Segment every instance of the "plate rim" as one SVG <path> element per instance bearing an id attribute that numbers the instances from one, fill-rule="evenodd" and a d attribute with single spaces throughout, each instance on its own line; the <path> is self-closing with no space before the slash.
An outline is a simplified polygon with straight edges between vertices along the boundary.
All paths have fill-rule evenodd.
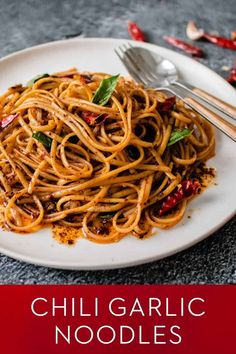
<path id="1" fill-rule="evenodd" d="M 132 267 L 146 264 L 161 260 L 172 256 L 188 249 L 196 245 L 206 239 L 212 235 L 219 229 L 227 223 L 231 218 L 235 216 L 236 210 L 233 214 L 216 226 L 212 228 L 206 233 L 197 239 L 171 250 L 164 252 L 160 255 L 143 258 L 143 259 L 128 261 L 126 263 L 118 262 L 109 265 L 105 264 L 87 266 L 89 265 L 78 265 L 74 263 L 61 264 L 54 261 L 47 260 L 46 262 L 41 259 L 35 257 L 31 259 L 31 257 L 22 255 L 14 251 L 7 250 L 1 247 L 0 248 L 0 253 L 13 259 L 19 261 L 36 266 L 43 266 L 43 267 L 61 270 L 88 271 L 107 270 L 128 268 Z M 141 240 L 137 240 L 141 242 Z M 61 245 L 65 247 L 67 246 Z"/>
<path id="2" fill-rule="evenodd" d="M 230 213 L 219 223 L 213 226 L 206 232 L 196 239 L 192 240 L 191 239 L 183 245 L 178 246 L 171 250 L 167 250 L 160 255 L 152 256 L 147 255 L 140 259 L 123 262 L 120 260 L 115 263 L 95 265 L 79 265 L 73 262 L 67 262 L 67 264 L 61 264 L 54 260 L 44 260 L 40 258 L 24 255 L 0 246 L 0 253 L 17 260 L 36 265 L 58 269 L 77 270 L 95 270 L 125 268 L 141 265 L 159 260 L 170 256 L 176 254 L 193 246 L 210 236 L 228 222 L 236 213 L 236 205 L 233 211 Z M 53 41 L 36 45 L 19 50 L 0 58 L 0 64 L 5 61 L 26 53 L 44 48 L 56 46 L 62 46 L 67 43 L 80 42 L 87 42 L 89 41 L 117 43 L 129 42 L 133 44 L 151 48 L 155 50 L 159 49 L 173 53 L 178 56 L 189 60 L 196 63 L 196 60 L 183 54 L 162 46 L 157 45 L 153 43 L 144 42 L 144 43 L 122 38 L 85 37 L 79 37 L 70 39 Z M 219 79 L 222 81 L 223 85 L 228 87 L 232 92 L 232 94 L 235 94 L 235 89 L 222 77 L 210 68 L 199 62 L 197 64 Z"/>
<path id="3" fill-rule="evenodd" d="M 0 65 L 4 61 L 16 56 L 29 52 L 32 50 L 50 47 L 51 46 L 62 45 L 66 43 L 79 42 L 87 41 L 91 41 L 114 42 L 114 41 L 121 42 L 129 42 L 132 44 L 143 46 L 149 46 L 153 48 L 160 48 L 165 50 L 178 56 L 189 60 L 197 64 L 203 68 L 208 71 L 219 79 L 226 85 L 227 85 L 230 90 L 235 93 L 235 89 L 221 76 L 213 70 L 207 66 L 193 58 L 168 48 L 159 45 L 154 43 L 145 42 L 137 41 L 125 38 L 103 37 L 74 37 L 76 38 L 58 40 L 47 42 L 17 50 L 12 53 L 7 54 L 7 55 L 0 58 Z"/>

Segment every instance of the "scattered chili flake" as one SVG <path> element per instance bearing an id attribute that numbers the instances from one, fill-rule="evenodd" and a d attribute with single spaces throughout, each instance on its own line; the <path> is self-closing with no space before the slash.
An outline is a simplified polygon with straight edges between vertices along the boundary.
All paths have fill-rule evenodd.
<path id="1" fill-rule="evenodd" d="M 166 98 L 167 99 L 163 102 L 158 102 L 158 106 L 157 109 L 159 113 L 168 113 L 171 109 L 172 111 L 172 109 L 176 102 L 176 97 L 174 96 L 173 96 Z"/>
<path id="2" fill-rule="evenodd" d="M 0 122 L 0 126 L 2 129 L 6 127 L 11 123 L 17 118 L 19 117 L 19 113 L 14 113 L 16 114 L 9 115 L 5 117 L 4 116 Z"/>
<path id="3" fill-rule="evenodd" d="M 78 228 L 60 225 L 58 224 L 53 224 L 53 236 L 59 243 L 68 245 L 69 246 L 73 246 L 81 235 Z"/>
<path id="4" fill-rule="evenodd" d="M 143 32 L 139 26 L 134 22 L 130 21 L 128 21 L 128 31 L 130 35 L 130 36 L 133 40 L 140 41 L 145 41 L 145 36 Z"/>
<path id="5" fill-rule="evenodd" d="M 204 57 L 204 53 L 202 49 L 198 47 L 188 43 L 180 39 L 170 36 L 164 36 L 163 39 L 168 43 L 182 50 L 187 53 L 192 55 L 192 56 L 201 58 Z"/>
<path id="6" fill-rule="evenodd" d="M 108 114 L 99 114 L 88 111 L 83 111 L 81 114 L 82 119 L 84 119 L 88 124 L 93 126 L 94 125 L 99 125 L 103 123 L 109 117 Z"/>
<path id="7" fill-rule="evenodd" d="M 109 235 L 109 228 L 106 227 L 106 226 L 102 226 L 97 229 L 97 234 L 100 235 Z"/>

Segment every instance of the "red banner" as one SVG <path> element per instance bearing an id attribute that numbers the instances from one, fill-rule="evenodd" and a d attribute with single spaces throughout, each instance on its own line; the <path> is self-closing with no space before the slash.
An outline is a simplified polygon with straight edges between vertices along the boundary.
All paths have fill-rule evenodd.
<path id="1" fill-rule="evenodd" d="M 235 340 L 236 336 L 236 286 L 230 286 L 92 286 L 88 285 L 80 286 L 9 286 L 0 286 L 0 311 L 1 329 L 0 333 L 1 353 L 8 354 L 22 354 L 99 353 L 125 353 L 198 354 L 232 354 L 236 352 Z"/>

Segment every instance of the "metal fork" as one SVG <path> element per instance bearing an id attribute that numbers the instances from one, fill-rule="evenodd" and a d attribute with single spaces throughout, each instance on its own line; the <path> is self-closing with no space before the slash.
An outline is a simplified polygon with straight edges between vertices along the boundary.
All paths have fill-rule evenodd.
<path id="1" fill-rule="evenodd" d="M 158 78 L 156 73 L 149 63 L 145 61 L 141 56 L 137 54 L 132 46 L 128 43 L 121 45 L 115 50 L 115 52 L 126 68 L 135 81 L 142 83 L 146 87 L 152 87 L 159 91 L 167 91 L 183 100 L 185 104 L 194 110 L 201 115 L 233 140 L 236 141 L 236 126 L 217 114 L 201 103 L 194 99 L 189 95 L 189 91 L 184 89 L 183 87 L 177 87 L 176 85 L 168 84 L 167 86 L 157 87 L 158 83 Z"/>

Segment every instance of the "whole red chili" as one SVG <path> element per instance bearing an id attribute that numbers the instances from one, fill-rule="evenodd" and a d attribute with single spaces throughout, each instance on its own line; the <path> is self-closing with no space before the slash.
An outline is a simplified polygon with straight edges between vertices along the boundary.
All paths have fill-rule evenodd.
<path id="1" fill-rule="evenodd" d="M 176 188 L 171 194 L 164 199 L 161 206 L 159 210 L 159 216 L 163 216 L 164 215 L 169 211 L 173 209 L 177 204 L 185 198 L 188 198 L 193 195 L 196 194 L 200 187 L 200 182 L 196 181 L 185 180 L 181 182 L 181 186 Z"/>
<path id="2" fill-rule="evenodd" d="M 128 31 L 130 35 L 130 36 L 133 40 L 140 41 L 145 41 L 145 36 L 143 32 L 138 25 L 134 22 L 129 21 L 128 24 Z"/>
<path id="3" fill-rule="evenodd" d="M 214 44 L 219 46 L 225 48 L 233 50 L 236 50 L 236 40 L 229 39 L 227 38 L 214 35 L 207 33 L 203 33 L 203 38 Z"/>
<path id="4" fill-rule="evenodd" d="M 236 50 L 236 40 L 233 38 L 231 39 L 208 33 L 201 29 L 197 28 L 197 27 L 194 21 L 189 21 L 186 29 L 186 33 L 188 37 L 192 40 L 206 39 L 208 41 L 218 46 L 229 49 L 234 50 Z"/>
<path id="5" fill-rule="evenodd" d="M 198 47 L 183 41 L 177 38 L 170 36 L 164 36 L 163 39 L 168 43 L 178 48 L 183 50 L 185 52 L 192 55 L 192 56 L 199 57 L 199 58 L 204 57 L 204 53 L 202 49 Z"/>

